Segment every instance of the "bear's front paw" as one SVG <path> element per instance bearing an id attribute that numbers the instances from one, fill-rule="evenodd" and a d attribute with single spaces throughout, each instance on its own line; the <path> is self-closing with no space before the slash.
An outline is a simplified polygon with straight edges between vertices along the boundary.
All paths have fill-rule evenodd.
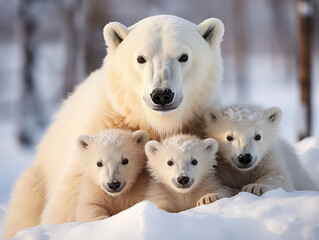
<path id="1" fill-rule="evenodd" d="M 223 198 L 218 195 L 219 194 L 214 193 L 211 193 L 207 194 L 200 198 L 197 202 L 197 206 L 199 206 L 209 204 L 214 202 L 221 198 Z"/>
<path id="2" fill-rule="evenodd" d="M 258 196 L 259 196 L 272 189 L 269 186 L 261 184 L 249 184 L 245 186 L 244 186 L 241 191 L 244 192 L 248 192 L 254 194 Z"/>

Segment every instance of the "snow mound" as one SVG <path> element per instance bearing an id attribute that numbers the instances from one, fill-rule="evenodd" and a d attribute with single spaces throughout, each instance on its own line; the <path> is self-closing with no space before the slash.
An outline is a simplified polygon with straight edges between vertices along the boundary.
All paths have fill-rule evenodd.
<path id="1" fill-rule="evenodd" d="M 313 137 L 309 137 L 297 143 L 295 146 L 296 151 L 301 160 L 302 165 L 311 176 L 312 178 L 318 186 L 319 188 L 319 138 Z"/>
<path id="2" fill-rule="evenodd" d="M 276 189 L 268 192 L 261 197 L 246 193 L 241 193 L 231 198 L 220 200 L 212 204 L 195 208 L 179 213 L 169 213 L 158 209 L 153 203 L 146 201 L 140 203 L 108 219 L 87 223 L 78 222 L 56 225 L 43 225 L 19 231 L 15 239 L 44 239 L 64 240 L 111 239 L 150 239 L 154 240 L 171 239 L 255 239 L 263 240 L 274 239 L 319 239 L 319 192 L 309 191 L 303 191 L 286 193 L 281 189 Z"/>

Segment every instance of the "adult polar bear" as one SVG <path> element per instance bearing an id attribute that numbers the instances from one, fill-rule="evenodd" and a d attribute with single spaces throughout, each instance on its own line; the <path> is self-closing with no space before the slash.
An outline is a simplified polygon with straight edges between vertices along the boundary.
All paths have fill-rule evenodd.
<path id="1" fill-rule="evenodd" d="M 17 230 L 43 223 L 60 223 L 74 220 L 74 209 L 76 205 L 77 189 L 81 172 L 76 153 L 76 139 L 81 134 L 93 135 L 106 128 L 119 128 L 131 130 L 141 129 L 146 130 L 153 139 L 157 139 L 181 132 L 188 133 L 200 133 L 199 123 L 205 107 L 216 102 L 222 69 L 220 43 L 224 33 L 224 26 L 220 20 L 211 18 L 197 25 L 175 16 L 162 15 L 147 18 L 128 28 L 119 23 L 113 22 L 104 27 L 104 37 L 109 50 L 101 68 L 91 74 L 64 103 L 54 122 L 41 142 L 36 158 L 32 166 L 23 173 L 18 180 L 14 189 L 5 222 L 5 238 L 13 237 Z"/>

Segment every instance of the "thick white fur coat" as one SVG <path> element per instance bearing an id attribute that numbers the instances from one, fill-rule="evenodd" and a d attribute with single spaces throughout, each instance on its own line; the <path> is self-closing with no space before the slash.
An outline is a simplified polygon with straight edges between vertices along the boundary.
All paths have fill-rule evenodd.
<path id="1" fill-rule="evenodd" d="M 17 182 L 12 195 L 5 221 L 5 238 L 10 238 L 14 236 L 17 230 L 39 224 L 61 223 L 73 221 L 82 170 L 76 156 L 76 139 L 81 134 L 93 135 L 107 128 L 120 128 L 130 130 L 144 129 L 154 139 L 181 132 L 201 134 L 201 116 L 208 104 L 217 100 L 218 92 L 222 69 L 220 45 L 224 32 L 224 27 L 220 20 L 211 18 L 198 25 L 193 24 L 183 19 L 172 16 L 155 16 L 143 20 L 129 28 L 114 22 L 107 25 L 104 29 L 104 36 L 109 51 L 101 68 L 94 72 L 81 84 L 76 88 L 74 92 L 63 104 L 55 119 L 39 145 L 37 155 L 32 166 L 23 173 Z M 152 109 L 153 104 L 149 98 L 153 88 L 171 88 L 174 93 L 173 103 L 176 109 L 170 111 L 156 111 Z M 147 59 L 145 64 L 139 64 L 136 60 L 140 55 Z M 188 54 L 188 62 L 183 62 L 178 61 L 182 54 Z M 176 102 L 175 98 L 183 101 Z"/>

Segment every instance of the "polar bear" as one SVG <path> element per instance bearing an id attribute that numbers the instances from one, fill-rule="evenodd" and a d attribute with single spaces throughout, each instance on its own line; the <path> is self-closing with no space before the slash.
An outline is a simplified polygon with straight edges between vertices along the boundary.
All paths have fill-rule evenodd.
<path id="1" fill-rule="evenodd" d="M 317 190 L 316 186 L 302 167 L 296 154 L 292 147 L 283 140 L 279 135 L 279 126 L 282 116 L 282 112 L 278 107 L 273 107 L 266 109 L 260 106 L 254 105 L 233 105 L 220 109 L 213 107 L 210 108 L 205 115 L 207 127 L 207 137 L 213 137 L 218 141 L 219 146 L 217 170 L 217 174 L 224 184 L 238 191 L 249 192 L 259 196 L 269 190 L 281 187 L 286 191 L 303 190 Z"/>
<path id="2" fill-rule="evenodd" d="M 144 146 L 148 139 L 148 135 L 145 131 L 141 130 L 134 132 L 126 131 L 118 129 L 107 129 L 98 134 L 91 136 L 85 135 L 81 135 L 78 140 L 78 144 L 79 160 L 81 161 L 83 169 L 83 176 L 80 184 L 78 201 L 75 212 L 75 221 L 92 221 L 106 218 L 128 208 L 145 199 L 145 191 L 148 184 L 149 178 L 145 168 L 146 158 L 144 150 Z"/>
<path id="3" fill-rule="evenodd" d="M 179 17 L 167 15 L 160 15 L 144 19 L 128 28 L 120 23 L 114 22 L 107 24 L 103 31 L 108 53 L 101 68 L 92 73 L 83 83 L 79 85 L 63 104 L 54 121 L 41 141 L 34 163 L 18 179 L 11 198 L 5 222 L 5 238 L 13 237 L 17 230 L 43 223 L 58 223 L 72 221 L 72 216 L 68 215 L 68 211 L 64 211 L 65 215 L 55 219 L 55 212 L 61 210 L 56 207 L 63 205 L 68 209 L 75 205 L 74 192 L 79 191 L 70 183 L 79 182 L 80 165 L 76 159 L 76 138 L 81 134 L 93 135 L 106 128 L 120 128 L 130 130 L 144 129 L 152 139 L 159 139 L 179 132 L 201 134 L 202 114 L 207 106 L 218 102 L 220 80 L 223 68 L 220 48 L 220 44 L 224 33 L 224 26 L 220 20 L 213 18 L 208 19 L 197 25 Z"/>
<path id="4" fill-rule="evenodd" d="M 213 166 L 216 162 L 215 157 L 218 147 L 216 140 L 209 138 L 203 140 L 191 135 L 176 135 L 163 140 L 162 143 L 153 140 L 148 142 L 145 146 L 145 152 L 148 158 L 147 163 L 148 168 L 153 178 L 153 182 L 150 183 L 146 193 L 146 199 L 155 203 L 158 208 L 171 212 L 178 212 L 195 207 L 197 205 L 201 205 L 211 203 L 221 198 L 232 196 L 226 187 L 223 187 L 213 172 Z"/>

